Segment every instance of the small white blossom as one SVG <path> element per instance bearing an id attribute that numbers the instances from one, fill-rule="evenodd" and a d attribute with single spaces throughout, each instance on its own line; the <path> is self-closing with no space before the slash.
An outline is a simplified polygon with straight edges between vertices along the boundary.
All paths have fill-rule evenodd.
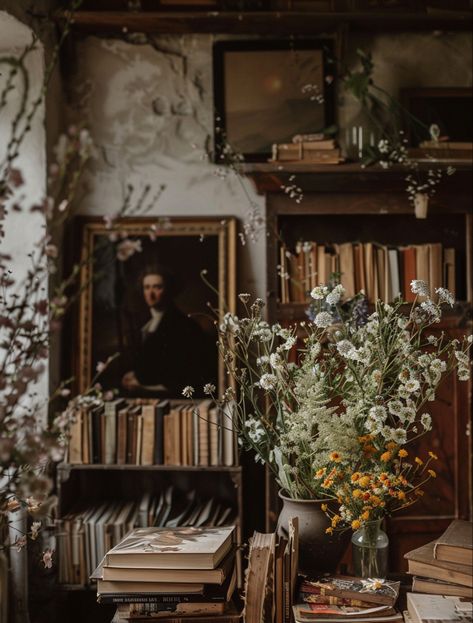
<path id="1" fill-rule="evenodd" d="M 321 285 L 313 288 L 310 294 L 313 299 L 317 300 L 321 300 L 325 298 L 328 293 L 328 288 L 325 286 Z"/>
<path id="2" fill-rule="evenodd" d="M 192 398 L 193 395 L 195 390 L 194 389 L 192 386 L 186 386 L 182 391 L 182 395 L 187 398 Z"/>
<path id="3" fill-rule="evenodd" d="M 391 438 L 393 441 L 399 445 L 403 445 L 406 443 L 407 439 L 407 434 L 405 430 L 401 428 L 397 428 L 392 431 Z"/>
<path id="4" fill-rule="evenodd" d="M 419 390 L 420 386 L 419 382 L 415 379 L 409 379 L 404 385 L 404 387 L 408 393 L 413 393 Z"/>
<path id="5" fill-rule="evenodd" d="M 268 373 L 262 375 L 259 382 L 259 386 L 263 389 L 267 391 L 272 390 L 276 386 L 277 380 L 276 376 L 272 374 Z"/>
<path id="6" fill-rule="evenodd" d="M 269 357 L 269 362 L 270 364 L 273 369 L 279 370 L 283 368 L 284 362 L 281 356 L 277 353 L 272 353 Z"/>
<path id="7" fill-rule="evenodd" d="M 327 312 L 319 312 L 316 316 L 314 320 L 315 325 L 319 328 L 326 328 L 332 324 L 333 319 L 331 314 Z"/>
<path id="8" fill-rule="evenodd" d="M 387 416 L 386 408 L 384 406 L 378 405 L 377 406 L 373 406 L 369 411 L 369 417 L 376 420 L 382 421 L 384 422 Z"/>
<path id="9" fill-rule="evenodd" d="M 293 336 L 289 336 L 284 343 L 280 345 L 281 350 L 285 350 L 288 351 L 292 349 L 296 342 L 296 338 Z"/>
<path id="10" fill-rule="evenodd" d="M 410 286 L 411 286 L 411 290 L 414 294 L 422 296 L 427 296 L 427 298 L 430 294 L 429 288 L 426 282 L 422 280 L 412 280 Z"/>
<path id="11" fill-rule="evenodd" d="M 421 415 L 420 421 L 423 427 L 426 431 L 430 430 L 432 426 L 432 419 L 430 415 L 431 414 L 425 413 Z"/>
<path id="12" fill-rule="evenodd" d="M 211 383 L 208 383 L 204 385 L 203 390 L 204 394 L 209 395 L 211 395 L 215 393 L 216 389 L 215 385 Z"/>
<path id="13" fill-rule="evenodd" d="M 440 304 L 441 303 L 446 303 L 452 307 L 454 306 L 455 300 L 452 294 L 445 288 L 439 287 L 441 288 L 436 288 L 435 291 L 438 296 Z"/>

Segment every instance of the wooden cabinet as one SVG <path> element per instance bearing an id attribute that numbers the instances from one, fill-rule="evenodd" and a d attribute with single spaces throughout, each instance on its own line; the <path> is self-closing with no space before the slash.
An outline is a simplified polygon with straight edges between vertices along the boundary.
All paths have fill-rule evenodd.
<path id="1" fill-rule="evenodd" d="M 299 241 L 309 240 L 322 243 L 359 242 L 378 242 L 385 245 L 400 245 L 439 242 L 455 249 L 457 256 L 457 294 L 462 302 L 445 315 L 436 331 L 446 331 L 451 338 L 461 336 L 471 327 L 472 265 L 471 167 L 465 167 L 443 181 L 435 198 L 431 200 L 427 220 L 416 219 L 404 188 L 405 173 L 401 170 L 361 169 L 360 165 L 320 166 L 299 165 L 281 170 L 269 164 L 253 165 L 248 171 L 260 192 L 266 194 L 268 236 L 267 255 L 268 321 L 286 324 L 306 320 L 304 303 L 281 303 L 278 265 L 280 260 L 279 247 L 282 241 L 290 246 Z M 396 571 L 405 569 L 404 553 L 438 536 L 453 518 L 471 518 L 471 382 L 459 382 L 453 374 L 440 387 L 435 403 L 428 404 L 434 423 L 433 431 L 419 440 L 419 452 L 431 450 L 440 457 L 437 464 L 438 478 L 430 482 L 425 495 L 418 503 L 389 519 L 387 525 L 391 543 L 391 570 Z M 266 529 L 274 528 L 278 512 L 278 501 L 276 488 L 269 473 L 266 480 Z M 303 201 L 297 204 L 283 188 L 289 184 L 297 184 L 303 195 Z"/>

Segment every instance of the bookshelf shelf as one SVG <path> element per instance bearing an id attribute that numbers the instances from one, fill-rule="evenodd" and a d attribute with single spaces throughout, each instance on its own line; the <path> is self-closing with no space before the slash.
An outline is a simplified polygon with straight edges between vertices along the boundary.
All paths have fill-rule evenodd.
<path id="1" fill-rule="evenodd" d="M 73 28 L 79 32 L 108 33 L 172 33 L 177 34 L 194 33 L 250 34 L 269 35 L 312 34 L 334 30 L 344 24 L 354 31 L 377 32 L 403 31 L 469 30 L 471 22 L 471 11 L 445 11 L 435 12 L 411 11 L 390 13 L 381 11 L 287 11 L 282 10 L 262 11 L 152 11 L 130 11 L 112 10 L 79 10 L 74 13 Z M 55 14 L 56 21 L 61 24 L 67 16 L 67 11 L 60 11 Z"/>
<path id="2" fill-rule="evenodd" d="M 199 472 L 203 471 L 214 472 L 221 472 L 240 473 L 242 470 L 241 466 L 190 466 L 168 465 L 133 465 L 127 464 L 123 465 L 113 464 L 63 464 L 58 465 L 58 471 L 85 470 L 110 470 L 127 471 L 131 470 L 140 471 L 166 471 L 175 472 L 182 471 Z"/>

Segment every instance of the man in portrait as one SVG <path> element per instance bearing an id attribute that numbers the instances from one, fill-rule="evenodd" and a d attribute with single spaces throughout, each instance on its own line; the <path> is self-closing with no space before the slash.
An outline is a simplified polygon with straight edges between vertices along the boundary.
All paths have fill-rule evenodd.
<path id="1" fill-rule="evenodd" d="M 195 320 L 182 312 L 174 302 L 175 291 L 173 277 L 165 267 L 156 264 L 146 267 L 139 277 L 139 284 L 148 314 L 148 319 L 139 329 L 132 340 L 130 358 L 131 368 L 122 375 L 121 382 L 122 388 L 132 395 L 157 395 L 179 397 L 185 386 L 192 385 L 201 395 L 203 384 L 216 381 L 216 354 L 212 337 L 206 334 Z"/>

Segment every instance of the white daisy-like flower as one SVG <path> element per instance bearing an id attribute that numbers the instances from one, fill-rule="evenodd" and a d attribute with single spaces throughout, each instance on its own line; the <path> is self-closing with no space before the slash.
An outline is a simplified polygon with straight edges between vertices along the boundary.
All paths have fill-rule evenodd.
<path id="1" fill-rule="evenodd" d="M 470 377 L 470 374 L 468 369 L 466 368 L 459 368 L 457 374 L 459 380 L 462 381 L 468 381 Z"/>
<path id="2" fill-rule="evenodd" d="M 445 303 L 453 307 L 455 302 L 454 296 L 452 294 L 448 289 L 440 287 L 435 289 L 436 294 L 438 295 L 439 303 Z"/>
<path id="3" fill-rule="evenodd" d="M 405 421 L 411 423 L 415 420 L 416 412 L 414 408 L 405 406 L 407 407 L 402 407 L 398 414 L 399 419 L 404 422 Z"/>
<path id="4" fill-rule="evenodd" d="M 427 338 L 427 342 L 432 345 L 437 345 L 438 341 L 438 339 L 437 337 L 433 335 L 429 335 Z"/>
<path id="5" fill-rule="evenodd" d="M 323 311 L 324 312 L 319 312 L 316 316 L 314 320 L 315 325 L 319 328 L 325 328 L 329 327 L 332 323 L 333 319 L 331 314 L 327 312 Z"/>
<path id="6" fill-rule="evenodd" d="M 323 285 L 321 285 L 313 288 L 310 294 L 311 297 L 316 300 L 322 300 L 325 298 L 329 291 L 327 287 Z"/>
<path id="7" fill-rule="evenodd" d="M 281 369 L 283 366 L 283 362 L 284 364 L 282 357 L 277 353 L 272 353 L 269 357 L 269 362 L 272 368 L 277 369 Z"/>
<path id="8" fill-rule="evenodd" d="M 287 351 L 291 350 L 296 343 L 296 338 L 293 336 L 289 336 L 284 343 L 280 345 L 281 350 L 285 350 Z"/>
<path id="9" fill-rule="evenodd" d="M 420 420 L 421 423 L 423 427 L 426 431 L 430 430 L 432 426 L 432 419 L 430 415 L 431 414 L 425 413 L 421 415 Z"/>
<path id="10" fill-rule="evenodd" d="M 455 357 L 459 363 L 465 365 L 463 366 L 467 366 L 469 363 L 468 355 L 465 352 L 461 351 L 455 351 L 454 356 L 455 354 Z"/>
<path id="11" fill-rule="evenodd" d="M 212 395 L 216 390 L 216 386 L 215 385 L 211 383 L 208 383 L 204 385 L 203 390 L 204 394 L 208 395 Z"/>
<path id="12" fill-rule="evenodd" d="M 398 400 L 393 400 L 388 402 L 388 408 L 389 412 L 393 415 L 398 415 L 401 410 L 403 406 L 402 402 Z"/>
<path id="13" fill-rule="evenodd" d="M 414 294 L 427 297 L 430 296 L 430 291 L 428 285 L 425 281 L 421 280 L 412 280 L 410 285 L 411 289 L 411 290 Z"/>
<path id="14" fill-rule="evenodd" d="M 262 375 L 259 382 L 259 386 L 263 389 L 267 391 L 274 389 L 275 386 L 277 382 L 277 379 L 275 375 L 268 373 Z"/>
<path id="15" fill-rule="evenodd" d="M 237 316 L 230 313 L 226 313 L 223 318 L 223 320 L 220 326 L 220 330 L 222 333 L 229 332 L 235 335 L 239 330 L 239 320 Z"/>
<path id="16" fill-rule="evenodd" d="M 264 355 L 257 358 L 256 362 L 258 366 L 262 366 L 269 363 L 269 357 L 270 356 Z"/>
<path id="17" fill-rule="evenodd" d="M 377 405 L 372 407 L 371 407 L 369 411 L 369 417 L 373 419 L 385 422 L 387 416 L 387 412 L 385 407 L 381 405 Z"/>
<path id="18" fill-rule="evenodd" d="M 408 392 L 413 393 L 419 390 L 420 386 L 419 382 L 415 379 L 409 379 L 404 385 L 404 387 Z"/>
<path id="19" fill-rule="evenodd" d="M 356 350 L 354 345 L 348 340 L 344 339 L 344 340 L 339 341 L 336 346 L 338 351 L 341 355 L 345 357 L 350 358 L 354 351 Z"/>
<path id="20" fill-rule="evenodd" d="M 436 323 L 440 322 L 440 312 L 438 306 L 430 300 L 425 301 L 421 303 L 420 308 L 429 316 L 429 320 Z"/>
<path id="21" fill-rule="evenodd" d="M 194 389 L 191 385 L 184 387 L 184 389 L 182 391 L 182 395 L 187 398 L 192 398 L 193 395 L 195 390 Z"/>
<path id="22" fill-rule="evenodd" d="M 399 445 L 404 445 L 407 441 L 407 435 L 406 431 L 402 428 L 397 428 L 392 431 L 391 435 L 391 439 L 396 443 Z"/>
<path id="23" fill-rule="evenodd" d="M 431 361 L 430 365 L 430 369 L 434 372 L 442 372 L 446 371 L 446 362 L 438 358 L 436 358 Z"/>

